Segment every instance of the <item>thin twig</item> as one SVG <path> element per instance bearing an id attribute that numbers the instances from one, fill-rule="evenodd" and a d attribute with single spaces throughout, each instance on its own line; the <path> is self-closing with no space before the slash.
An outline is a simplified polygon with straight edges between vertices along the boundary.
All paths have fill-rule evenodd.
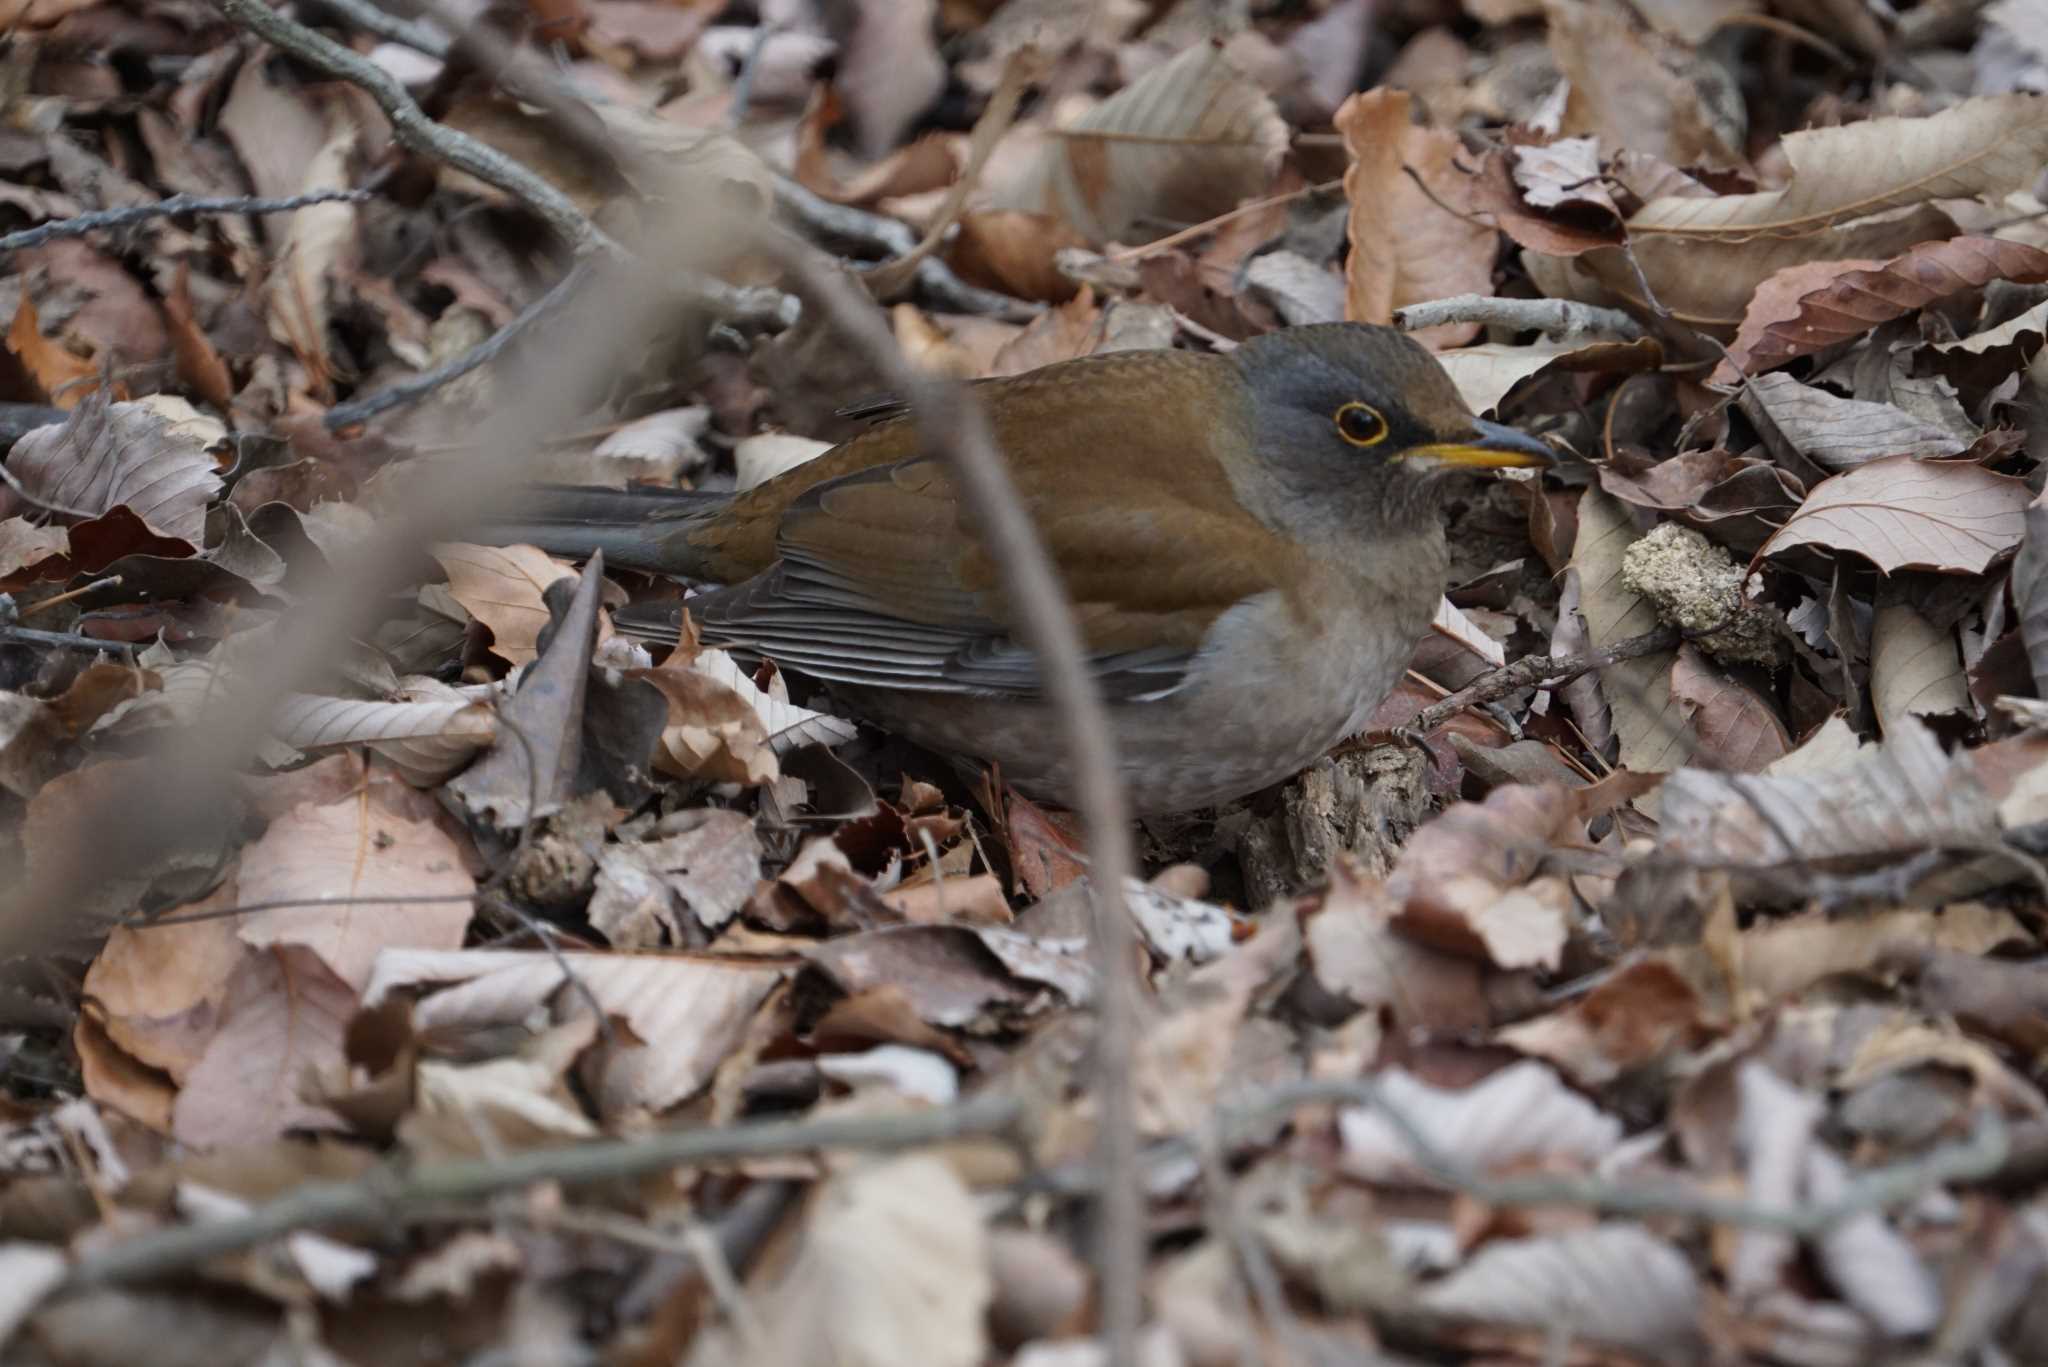
<path id="1" fill-rule="evenodd" d="M 338 431 L 415 402 L 494 359 L 517 338 L 573 298 L 590 277 L 589 262 L 579 262 L 554 285 L 481 343 L 437 366 L 376 391 L 330 408 L 322 420 L 329 431 Z"/>
<path id="2" fill-rule="evenodd" d="M 0 252 L 39 246 L 48 241 L 125 227 L 156 218 L 186 215 L 287 213 L 316 205 L 335 202 L 361 203 L 371 199 L 373 192 L 366 189 L 334 189 L 309 192 L 285 198 L 240 197 L 203 197 L 180 194 L 150 203 L 84 213 L 0 237 Z"/>
<path id="3" fill-rule="evenodd" d="M 1512 1207 L 1575 1206 L 1616 1215 L 1675 1215 L 1728 1226 L 1777 1230 L 1808 1238 L 1824 1234 L 1847 1221 L 1912 1202 L 1937 1187 L 1951 1183 L 1983 1181 L 2000 1173 L 2011 1151 L 2006 1125 L 1995 1108 L 1983 1110 L 1968 1136 L 1911 1159 L 1864 1171 L 1838 1199 L 1801 1206 L 1768 1205 L 1699 1191 L 1565 1175 L 1494 1178 L 1471 1171 L 1441 1150 L 1404 1109 L 1388 1101 L 1373 1078 L 1345 1080 L 1313 1079 L 1278 1087 L 1235 1111 L 1243 1124 L 1268 1123 L 1274 1114 L 1297 1106 L 1324 1103 L 1364 1105 L 1383 1117 L 1409 1151 L 1415 1166 L 1440 1185 L 1487 1204 Z"/>
<path id="4" fill-rule="evenodd" d="M 829 201 L 787 177 L 777 176 L 773 184 L 778 205 L 810 238 L 855 244 L 899 259 L 917 248 L 917 235 L 901 221 Z M 918 263 L 914 277 L 920 299 L 940 311 L 987 316 L 1006 321 L 1025 322 L 1043 312 L 1045 306 L 965 283 L 943 261 L 930 256 Z"/>
<path id="5" fill-rule="evenodd" d="M 1131 1367 L 1140 1319 L 1144 1245 L 1144 1195 L 1139 1178 L 1134 1096 L 1130 1080 L 1136 1012 L 1133 973 L 1134 936 L 1122 893 L 1132 866 L 1126 800 L 1116 762 L 1115 740 L 1099 687 L 1087 668 L 1078 627 L 1059 579 L 1003 463 L 984 412 L 967 387 L 926 374 L 908 360 L 872 303 L 795 240 L 779 239 L 773 249 L 797 282 L 849 341 L 861 346 L 891 387 L 907 399 L 924 457 L 943 461 L 953 472 L 969 517 L 984 535 L 1025 642 L 1037 658 L 1042 685 L 1064 735 L 1079 812 L 1087 826 L 1097 994 L 1095 1087 L 1101 1168 L 1107 1180 L 1098 1205 L 1101 1316 L 1111 1367 Z"/>
<path id="6" fill-rule="evenodd" d="M 383 9 L 371 0 L 314 0 L 312 7 L 315 13 L 326 11 L 373 35 L 432 57 L 445 60 L 452 46 L 447 36 L 430 24 L 401 17 Z"/>
<path id="7" fill-rule="evenodd" d="M 1426 734 L 1468 708 L 1493 702 L 1528 687 L 1560 685 L 1583 674 L 1621 662 L 1678 647 L 1682 638 L 1678 628 L 1666 626 L 1618 642 L 1607 648 L 1564 657 L 1537 656 L 1520 659 L 1480 676 L 1476 681 L 1422 710 L 1411 725 L 1416 730 Z"/>
<path id="8" fill-rule="evenodd" d="M 1022 1104 L 1010 1097 L 981 1096 L 947 1108 L 879 1116 L 856 1116 L 666 1132 L 634 1139 L 530 1150 L 489 1159 L 427 1165 L 405 1172 L 385 1167 L 355 1181 L 307 1183 L 236 1218 L 157 1231 L 108 1246 L 79 1260 L 58 1291 L 62 1294 L 176 1274 L 300 1229 L 376 1228 L 405 1219 L 407 1211 L 453 1201 L 472 1201 L 547 1181 L 579 1185 L 645 1176 L 673 1168 L 830 1149 L 894 1150 L 964 1138 L 1000 1135 L 1013 1130 L 1023 1116 Z"/>
<path id="9" fill-rule="evenodd" d="M 1595 334 L 1606 334 L 1632 340 L 1644 336 L 1641 326 L 1623 310 L 1594 306 L 1567 299 L 1520 299 L 1464 294 L 1412 305 L 1393 311 L 1394 326 L 1411 331 L 1447 324 L 1476 324 L 1508 327 L 1519 331 L 1534 330 L 1563 339 Z"/>
<path id="10" fill-rule="evenodd" d="M 132 663 L 134 656 L 134 647 L 131 643 L 99 639 L 75 633 L 47 631 L 7 624 L 0 624 L 0 643 L 45 645 L 65 649 L 122 654 Z"/>

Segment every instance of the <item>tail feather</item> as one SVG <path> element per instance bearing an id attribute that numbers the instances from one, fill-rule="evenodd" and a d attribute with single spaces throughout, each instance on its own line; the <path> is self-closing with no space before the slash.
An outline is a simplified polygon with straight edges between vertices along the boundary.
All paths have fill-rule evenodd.
<path id="1" fill-rule="evenodd" d="M 487 524 L 479 533 L 480 538 L 496 544 L 532 544 L 554 555 L 580 559 L 602 550 L 608 566 L 674 574 L 686 567 L 676 564 L 675 540 L 693 521 L 717 513 L 731 497 L 719 492 L 643 489 L 624 490 L 574 485 L 538 485 L 520 499 L 506 517 Z"/>

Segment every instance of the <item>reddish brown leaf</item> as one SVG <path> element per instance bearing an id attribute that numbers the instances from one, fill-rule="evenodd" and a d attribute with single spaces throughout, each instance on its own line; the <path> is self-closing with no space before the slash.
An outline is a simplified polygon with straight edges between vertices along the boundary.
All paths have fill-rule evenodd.
<path id="1" fill-rule="evenodd" d="M 1734 380 L 1737 368 L 1752 375 L 1863 334 L 1883 322 L 1998 279 L 2031 284 L 2048 280 L 2048 252 L 2019 242 L 1983 237 L 1961 237 L 1921 244 L 1888 262 L 1810 263 L 1775 273 L 1758 288 L 1729 352 L 1713 378 L 1724 383 Z"/>

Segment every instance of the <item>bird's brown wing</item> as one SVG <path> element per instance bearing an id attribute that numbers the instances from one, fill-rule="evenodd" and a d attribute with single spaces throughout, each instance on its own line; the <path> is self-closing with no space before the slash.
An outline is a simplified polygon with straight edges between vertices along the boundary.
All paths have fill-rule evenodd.
<path id="1" fill-rule="evenodd" d="M 1299 550 L 1262 526 L 1237 504 L 1224 471 L 1208 452 L 1209 431 L 1159 421 L 1161 403 L 1214 408 L 1207 369 L 1166 364 L 1144 385 L 1152 366 L 1090 365 L 1059 386 L 991 387 L 991 417 L 1012 476 L 1075 605 L 1096 674 L 1111 697 L 1160 697 L 1177 687 L 1213 621 L 1237 602 L 1299 582 Z M 914 458 L 843 474 L 805 489 L 780 509 L 773 567 L 746 582 L 691 602 L 708 639 L 742 646 L 827 681 L 927 691 L 1029 696 L 1040 690 L 1036 660 L 1022 642 L 993 557 L 964 513 L 949 472 L 935 461 Z M 1117 403 L 1087 392 L 1098 378 L 1114 379 Z M 1215 422 L 1239 421 L 1218 409 Z"/>

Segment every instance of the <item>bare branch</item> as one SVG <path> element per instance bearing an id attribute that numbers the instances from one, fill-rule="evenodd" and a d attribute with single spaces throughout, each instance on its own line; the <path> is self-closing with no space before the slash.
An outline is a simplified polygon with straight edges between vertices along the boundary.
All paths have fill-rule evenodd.
<path id="1" fill-rule="evenodd" d="M 285 198 L 237 197 L 202 197 L 180 194 L 152 203 L 95 211 L 0 236 L 0 252 L 36 247 L 48 241 L 128 226 L 155 218 L 187 215 L 284 213 L 324 203 L 339 202 L 362 203 L 373 197 L 368 189 L 333 189 L 310 192 Z"/>
<path id="2" fill-rule="evenodd" d="M 1144 1236 L 1131 1065 L 1135 1024 L 1132 927 L 1123 900 L 1123 887 L 1132 867 L 1128 809 L 1118 771 L 1108 710 L 1086 665 L 1079 631 L 1059 580 L 1002 461 L 984 412 L 967 387 L 926 374 L 910 363 L 870 300 L 817 259 L 812 249 L 784 237 L 771 247 L 812 302 L 875 362 L 885 382 L 907 399 L 925 456 L 945 461 L 956 477 L 968 514 L 984 531 L 1009 600 L 1018 607 L 1023 638 L 1037 656 L 1046 694 L 1061 719 L 1080 813 L 1087 824 L 1095 959 L 1098 981 L 1095 1094 L 1100 1135 L 1100 1166 L 1107 1179 L 1098 1206 L 1102 1319 L 1112 1364 L 1132 1364 L 1140 1316 Z"/>
<path id="3" fill-rule="evenodd" d="M 643 1176 L 672 1168 L 829 1149 L 893 1150 L 970 1137 L 999 1136 L 1015 1128 L 1024 1112 L 1014 1098 L 983 1096 L 946 1108 L 889 1115 L 845 1117 L 663 1132 L 638 1139 L 529 1150 L 496 1158 L 422 1166 L 406 1173 L 384 1168 L 356 1181 L 307 1183 L 239 1218 L 156 1231 L 109 1246 L 77 1262 L 58 1294 L 170 1275 L 299 1229 L 375 1228 L 406 1219 L 409 1212 L 451 1201 L 473 1201 L 545 1181 L 578 1185 Z"/>
<path id="4" fill-rule="evenodd" d="M 1644 335 L 1641 327 L 1626 312 L 1563 299 L 1514 299 L 1465 294 L 1413 305 L 1393 311 L 1395 326 L 1411 331 L 1446 324 L 1477 324 L 1539 331 L 1564 340 L 1598 333 L 1632 340 Z"/>
<path id="5" fill-rule="evenodd" d="M 1667 626 L 1624 640 L 1604 649 L 1563 657 L 1534 656 L 1520 659 L 1480 676 L 1476 681 L 1422 710 L 1412 724 L 1413 729 L 1426 734 L 1464 710 L 1493 702 L 1527 687 L 1559 684 L 1616 663 L 1678 647 L 1682 638 L 1677 628 Z"/>

